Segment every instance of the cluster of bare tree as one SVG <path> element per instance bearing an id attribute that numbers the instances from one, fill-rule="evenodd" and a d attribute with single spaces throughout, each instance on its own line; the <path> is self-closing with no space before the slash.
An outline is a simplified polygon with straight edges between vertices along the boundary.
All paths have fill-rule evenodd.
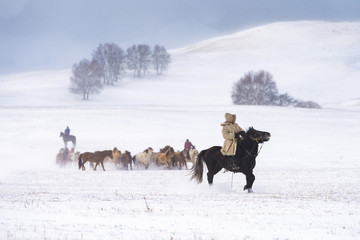
<path id="1" fill-rule="evenodd" d="M 157 75 L 161 75 L 165 70 L 167 70 L 171 61 L 171 57 L 165 47 L 157 45 L 152 49 L 147 44 L 135 45 L 129 47 L 125 53 L 120 47 L 113 43 L 105 43 L 98 46 L 92 54 L 92 60 L 83 59 L 78 63 L 73 65 L 71 81 L 70 92 L 83 95 L 83 100 L 88 100 L 89 94 L 100 92 L 104 85 L 112 85 L 119 80 L 121 75 L 127 70 L 133 71 L 133 77 L 142 77 L 149 73 L 152 67 Z"/>
<path id="2" fill-rule="evenodd" d="M 262 105 L 285 106 L 291 106 L 305 108 L 321 108 L 320 105 L 312 101 L 304 101 L 298 100 L 293 98 L 287 94 L 279 94 L 277 87 L 272 75 L 268 72 L 261 70 L 262 71 L 255 72 L 251 71 L 247 73 L 237 82 L 233 86 L 232 94 L 231 96 L 234 104 L 243 105 Z"/>

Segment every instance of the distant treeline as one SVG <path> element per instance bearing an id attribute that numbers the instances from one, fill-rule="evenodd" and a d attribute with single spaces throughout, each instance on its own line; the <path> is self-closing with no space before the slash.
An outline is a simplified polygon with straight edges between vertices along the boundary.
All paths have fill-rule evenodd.
<path id="1" fill-rule="evenodd" d="M 84 100 L 88 100 L 90 94 L 100 92 L 104 85 L 112 85 L 119 80 L 121 75 L 127 70 L 133 71 L 133 77 L 142 77 L 149 73 L 152 68 L 156 75 L 162 74 L 166 70 L 167 70 L 171 62 L 171 57 L 164 46 L 155 45 L 152 49 L 147 44 L 134 45 L 130 47 L 125 51 L 114 43 L 104 43 L 106 44 L 101 44 L 93 51 L 92 60 L 84 59 L 73 65 L 71 79 L 70 77 L 71 85 L 68 91 L 78 94 L 82 94 Z"/>

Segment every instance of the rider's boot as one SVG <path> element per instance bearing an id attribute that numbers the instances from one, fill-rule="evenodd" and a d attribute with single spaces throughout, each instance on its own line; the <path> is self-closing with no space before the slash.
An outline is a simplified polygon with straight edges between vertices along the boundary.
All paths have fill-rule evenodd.
<path id="1" fill-rule="evenodd" d="M 236 165 L 235 160 L 235 156 L 227 156 L 226 159 L 227 164 L 227 168 L 230 170 L 238 170 L 241 168 L 237 166 Z"/>

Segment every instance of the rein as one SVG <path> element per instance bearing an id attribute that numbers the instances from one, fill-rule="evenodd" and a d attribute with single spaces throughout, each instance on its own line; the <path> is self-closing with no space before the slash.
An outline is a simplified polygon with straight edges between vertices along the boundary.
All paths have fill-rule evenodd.
<path id="1" fill-rule="evenodd" d="M 265 142 L 261 143 L 260 149 L 258 151 L 256 155 L 252 154 L 252 153 L 245 149 L 246 153 L 249 155 L 254 156 L 252 157 L 257 157 L 260 153 L 260 152 L 262 149 L 264 143 Z M 258 141 L 259 139 L 260 141 L 261 137 L 257 138 L 251 138 L 254 142 L 255 140 L 257 144 L 259 144 Z M 251 152 L 254 148 L 254 145 L 252 149 Z"/>

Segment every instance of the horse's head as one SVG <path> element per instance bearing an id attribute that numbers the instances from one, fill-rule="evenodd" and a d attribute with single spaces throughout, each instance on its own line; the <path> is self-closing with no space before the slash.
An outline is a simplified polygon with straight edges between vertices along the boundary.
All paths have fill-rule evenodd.
<path id="1" fill-rule="evenodd" d="M 262 143 L 270 140 L 271 134 L 268 132 L 260 131 L 256 130 L 252 127 L 250 127 L 246 133 L 247 137 L 248 138 L 259 143 Z"/>
<path id="2" fill-rule="evenodd" d="M 106 150 L 104 151 L 106 156 L 110 157 L 112 160 L 114 158 L 113 151 L 111 150 Z"/>
<path id="3" fill-rule="evenodd" d="M 149 154 L 151 155 L 153 151 L 154 150 L 150 147 L 143 151 L 144 153 Z"/>
<path id="4" fill-rule="evenodd" d="M 132 158 L 130 152 L 126 150 L 124 153 L 125 154 L 122 154 L 120 159 L 123 161 L 131 161 Z"/>
<path id="5" fill-rule="evenodd" d="M 170 147 L 166 152 L 166 156 L 170 156 L 173 157 L 175 153 L 175 151 L 173 147 Z"/>
<path id="6" fill-rule="evenodd" d="M 132 159 L 131 154 L 129 151 L 125 151 L 125 155 L 131 160 Z"/>

